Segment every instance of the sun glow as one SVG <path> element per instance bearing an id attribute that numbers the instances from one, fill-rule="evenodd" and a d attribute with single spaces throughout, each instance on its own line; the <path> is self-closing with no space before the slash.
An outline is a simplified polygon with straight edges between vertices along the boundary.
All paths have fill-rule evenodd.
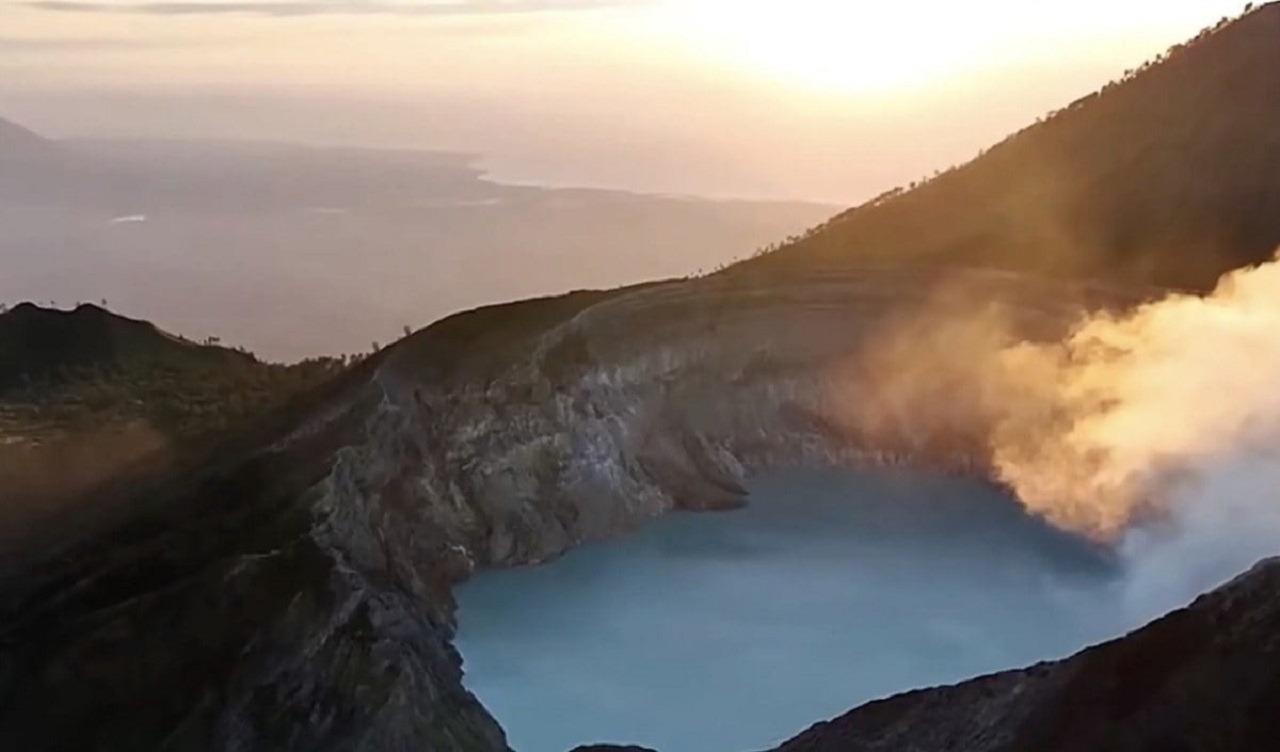
<path id="1" fill-rule="evenodd" d="M 982 63 L 993 51 L 992 33 L 959 32 L 957 25 L 965 23 L 964 7 L 931 7 L 924 11 L 914 4 L 845 2 L 822 0 L 795 0 L 785 3 L 743 2 L 736 0 L 697 0 L 681 4 L 682 25 L 703 47 L 704 53 L 759 75 L 777 78 L 787 83 L 850 92 L 882 92 L 929 84 Z"/>
<path id="2" fill-rule="evenodd" d="M 1084 0 L 1069 4 L 1043 4 L 1004 0 L 917 0 L 911 3 L 876 0 L 660 0 L 667 13 L 668 30 L 675 30 L 697 57 L 731 67 L 755 78 L 773 78 L 786 84 L 852 94 L 873 94 L 927 88 L 993 73 L 1026 70 L 1028 66 L 1043 63 L 1059 68 L 1067 60 L 1092 59 L 1125 51 L 1135 64 L 1216 20 L 1218 14 L 1239 13 L 1237 0 Z"/>

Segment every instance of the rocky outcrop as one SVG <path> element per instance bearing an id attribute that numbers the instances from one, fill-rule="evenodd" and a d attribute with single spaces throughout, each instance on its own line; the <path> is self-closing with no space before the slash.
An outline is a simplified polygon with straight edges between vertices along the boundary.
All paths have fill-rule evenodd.
<path id="1" fill-rule="evenodd" d="M 984 466 L 979 446 L 930 435 L 877 436 L 873 445 L 842 412 L 860 384 L 847 365 L 883 323 L 945 293 L 941 278 L 912 270 L 868 270 L 858 273 L 718 278 L 547 300 L 483 310 L 441 322 L 359 367 L 298 422 L 284 421 L 272 437 L 143 494 L 135 523 L 21 575 L 6 588 L 0 627 L 0 744 L 17 748 L 504 750 L 502 731 L 461 684 L 461 662 L 453 647 L 452 584 L 480 569 L 545 561 L 586 540 L 615 536 L 673 509 L 711 509 L 739 504 L 751 473 L 778 466 L 917 461 L 968 473 Z M 961 286 L 986 304 L 999 299 L 1029 331 L 1064 327 L 1081 307 L 1117 299 L 1114 292 L 973 271 Z"/>
<path id="2" fill-rule="evenodd" d="M 422 382 L 415 369 L 420 343 L 411 338 L 389 357 L 374 379 L 381 396 L 366 457 L 382 471 L 371 486 L 395 489 L 378 497 L 380 512 L 397 516 L 396 530 L 442 531 L 457 546 L 462 569 L 545 560 L 584 540 L 611 536 L 672 509 L 713 509 L 740 504 L 745 480 L 756 471 L 778 467 L 922 461 L 957 472 L 981 472 L 985 462 L 981 437 L 935 435 L 918 426 L 913 434 L 863 436 L 852 405 L 870 397 L 853 366 L 868 338 L 887 322 L 939 297 L 942 279 L 909 270 L 866 270 L 854 273 L 707 280 L 650 287 L 602 300 L 504 352 L 506 363 L 478 371 L 468 366 L 440 382 Z M 964 275 L 965 301 L 1000 302 L 1025 328 L 1049 335 L 1072 323 L 1082 307 L 1133 298 L 1094 288 L 1060 286 L 1011 275 L 973 272 Z"/>

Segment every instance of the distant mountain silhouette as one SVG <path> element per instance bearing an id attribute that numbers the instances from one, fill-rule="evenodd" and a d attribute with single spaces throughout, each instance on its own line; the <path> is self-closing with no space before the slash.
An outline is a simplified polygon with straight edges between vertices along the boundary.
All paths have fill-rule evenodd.
<path id="1" fill-rule="evenodd" d="M 1225 270 L 1266 259 L 1280 242 L 1280 3 L 1270 3 L 1231 23 L 1220 24 L 1143 68 L 1006 139 L 967 165 L 949 170 L 909 191 L 896 190 L 844 213 L 789 245 L 744 265 L 754 269 L 808 264 L 841 266 L 892 263 L 979 265 L 1196 288 L 1208 286 Z"/>
<path id="2" fill-rule="evenodd" d="M 736 254 L 825 220 L 837 207 L 809 203 L 690 199 L 604 190 L 508 185 L 485 178 L 474 155 L 246 142 L 58 140 L 50 157 L 0 163 L 0 277 L 11 292 L 42 288 L 42 299 L 111 298 L 191 332 L 212 329 L 275 360 L 366 350 L 372 341 L 386 342 L 407 324 L 423 323 L 478 304 L 576 288 L 605 287 L 719 266 Z M 244 276 L 247 268 L 254 269 L 251 295 Z"/>
<path id="3" fill-rule="evenodd" d="M 197 344 L 166 333 L 149 323 L 120 316 L 95 305 L 83 304 L 72 311 L 62 311 L 24 303 L 0 315 L 0 372 L 0 394 L 30 384 L 60 380 L 68 371 L 90 368 L 108 369 L 144 367 L 149 365 L 192 366 L 255 362 L 253 356 L 223 347 Z"/>
<path id="4" fill-rule="evenodd" d="M 13 122 L 0 118 L 0 162 L 13 161 L 30 161 L 46 159 L 58 152 L 54 144 L 31 131 Z"/>

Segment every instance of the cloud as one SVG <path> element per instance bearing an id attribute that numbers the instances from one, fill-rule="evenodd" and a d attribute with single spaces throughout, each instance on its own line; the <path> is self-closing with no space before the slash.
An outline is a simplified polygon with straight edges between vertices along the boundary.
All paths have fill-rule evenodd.
<path id="1" fill-rule="evenodd" d="M 1040 400 L 1040 411 L 1009 414 L 993 445 L 997 473 L 1032 511 L 1062 526 L 1114 541 L 1128 566 L 1124 601 L 1135 614 L 1160 613 L 1240 572 L 1259 559 L 1280 554 L 1280 337 L 1280 260 L 1227 273 L 1210 295 L 1172 294 L 1120 315 L 1098 314 L 1082 321 L 1063 342 L 1021 345 L 1005 351 L 1006 383 L 1018 381 Z"/>
<path id="2" fill-rule="evenodd" d="M 1271 468 L 1280 456 L 1280 390 L 1275 389 L 1280 371 L 1280 262 L 1275 261 L 1226 275 L 1211 296 L 1171 295 L 1121 316 L 1099 315 L 1083 321 L 1063 343 L 1022 345 L 1005 352 L 1006 372 L 1040 398 L 1041 410 L 1010 415 L 1004 426 L 1013 430 L 996 434 L 995 461 L 1001 476 L 1033 510 L 1067 526 L 1104 534 L 1117 532 L 1127 524 L 1165 506 L 1194 487 L 1211 488 L 1219 465 L 1235 468 L 1230 477 L 1240 478 L 1245 465 Z"/>
<path id="3" fill-rule="evenodd" d="M 129 39 L 113 37 L 32 37 L 0 36 L 0 55 L 34 53 L 92 53 L 106 51 L 179 46 L 186 48 L 190 46 L 189 42 L 180 43 L 149 39 Z"/>
<path id="4" fill-rule="evenodd" d="M 139 14 L 169 16 L 233 14 L 284 17 L 327 15 L 379 15 L 454 16 L 518 15 L 560 11 L 583 11 L 642 5 L 646 0 L 427 0 L 423 2 L 398 2 L 391 0 L 160 0 L 149 2 L 109 2 L 105 0 L 31 0 L 21 4 L 27 7 L 55 12 L 86 13 Z"/>
<path id="5" fill-rule="evenodd" d="M 1124 609 L 1141 620 L 1179 605 L 1280 550 L 1280 259 L 1226 274 L 1210 295 L 1170 294 L 1126 310 L 1082 315 L 1063 337 L 1027 337 L 1026 316 L 989 303 L 979 292 L 944 289 L 926 309 L 888 326 L 832 385 L 832 414 L 843 424 L 881 440 L 908 441 L 927 452 L 963 447 L 1029 510 L 1058 526 L 1111 546 L 1126 569 L 1120 588 Z"/>

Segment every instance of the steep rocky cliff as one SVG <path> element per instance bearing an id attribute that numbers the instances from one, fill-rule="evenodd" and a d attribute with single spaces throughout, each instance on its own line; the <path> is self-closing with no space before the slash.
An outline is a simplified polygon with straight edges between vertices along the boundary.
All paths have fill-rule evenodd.
<path id="1" fill-rule="evenodd" d="M 281 421 L 273 442 L 222 455 L 222 461 L 150 489 L 133 524 L 23 571 L 8 585 L 0 631 L 0 738 L 6 746 L 48 748 L 502 750 L 502 731 L 461 685 L 460 659 L 449 643 L 453 633 L 451 585 L 480 568 L 544 561 L 585 540 L 614 536 L 672 509 L 716 509 L 740 503 L 743 481 L 757 470 L 778 466 L 917 461 L 963 472 L 980 471 L 984 460 L 961 437 L 910 435 L 866 444 L 842 413 L 861 387 L 846 362 L 881 324 L 950 289 L 964 289 L 967 301 L 1000 302 L 1025 328 L 1049 334 L 1066 325 L 1081 307 L 1126 300 L 1114 291 L 981 271 L 943 278 L 910 271 L 717 278 L 515 304 L 446 319 L 364 364 L 313 406 L 302 424 Z"/>

